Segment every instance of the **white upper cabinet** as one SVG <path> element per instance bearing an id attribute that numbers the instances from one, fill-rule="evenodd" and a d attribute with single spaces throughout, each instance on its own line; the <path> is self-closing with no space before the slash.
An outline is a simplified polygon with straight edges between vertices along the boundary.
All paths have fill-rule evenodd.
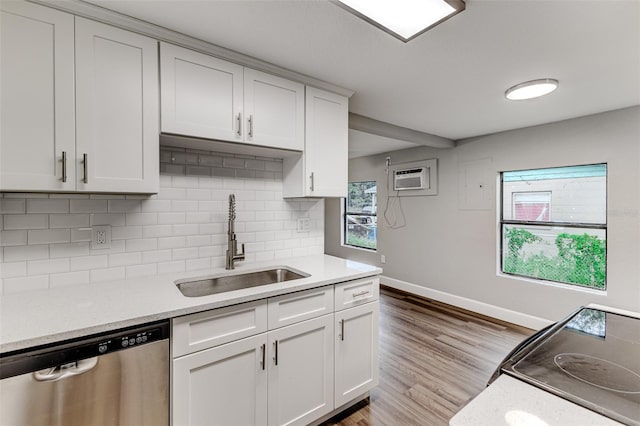
<path id="1" fill-rule="evenodd" d="M 157 192 L 159 184 L 159 143 L 157 42 L 150 38 L 81 18 L 31 3 L 2 1 L 1 49 L 2 81 L 1 86 L 2 130 L 0 148 L 1 166 L 0 191 L 92 192 L 147 193 Z"/>
<path id="2" fill-rule="evenodd" d="M 74 60 L 74 19 L 71 15 L 27 2 L 2 1 L 0 31 L 1 76 L 0 95 L 1 102 L 0 169 L 0 191 L 34 191 L 43 190 L 62 191 L 75 190 Z M 64 171 L 63 156 L 67 165 Z"/>
<path id="3" fill-rule="evenodd" d="M 161 42 L 161 132 L 228 141 L 243 141 L 243 67 L 232 63 L 193 51 Z"/>
<path id="4" fill-rule="evenodd" d="M 251 69 L 244 68 L 244 107 L 246 122 L 245 140 L 250 143 L 263 146 L 302 151 L 304 147 L 304 85 Z"/>
<path id="5" fill-rule="evenodd" d="M 157 192 L 159 184 L 159 146 L 157 42 L 153 39 L 82 18 L 76 18 L 76 141 L 78 190 L 90 192 Z"/>
<path id="6" fill-rule="evenodd" d="M 243 143 L 281 149 L 300 150 L 304 149 L 304 85 L 248 68 L 200 53 L 161 42 L 161 132 L 210 139 Z"/>
<path id="7" fill-rule="evenodd" d="M 305 142 L 304 153 L 299 157 L 291 156 L 284 159 L 284 197 L 346 197 L 348 180 L 348 98 L 329 92 L 307 86 L 306 91 L 305 131 Z"/>

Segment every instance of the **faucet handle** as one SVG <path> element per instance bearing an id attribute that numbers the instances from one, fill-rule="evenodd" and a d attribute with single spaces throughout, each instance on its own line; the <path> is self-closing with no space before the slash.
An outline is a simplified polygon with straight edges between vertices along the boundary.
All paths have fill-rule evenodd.
<path id="1" fill-rule="evenodd" d="M 245 253 L 245 245 L 243 242 L 241 245 L 241 253 L 238 253 L 244 255 Z"/>

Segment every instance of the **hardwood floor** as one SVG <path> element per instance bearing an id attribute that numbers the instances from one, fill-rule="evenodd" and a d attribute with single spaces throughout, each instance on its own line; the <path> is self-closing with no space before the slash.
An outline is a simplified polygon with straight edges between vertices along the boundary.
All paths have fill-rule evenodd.
<path id="1" fill-rule="evenodd" d="M 391 426 L 410 425 L 447 425 L 450 418 L 471 399 L 483 390 L 490 376 L 498 364 L 511 349 L 534 331 L 456 308 L 448 305 L 382 287 L 381 291 L 380 308 L 380 354 L 379 359 L 380 377 L 379 384 L 371 393 L 370 404 L 360 403 L 347 412 L 326 422 L 323 426 L 335 425 L 348 426 L 387 425 Z"/>

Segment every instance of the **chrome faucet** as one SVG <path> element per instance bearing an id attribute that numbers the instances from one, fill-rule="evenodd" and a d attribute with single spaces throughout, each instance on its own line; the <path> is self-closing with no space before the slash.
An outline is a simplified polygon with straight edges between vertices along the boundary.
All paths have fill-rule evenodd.
<path id="1" fill-rule="evenodd" d="M 234 224 L 236 217 L 235 194 L 229 194 L 229 208 L 228 231 L 228 247 L 226 253 L 226 264 L 225 269 L 230 270 L 235 268 L 234 261 L 241 261 L 245 259 L 245 253 L 244 244 L 242 244 L 242 253 L 237 253 L 237 242 L 234 230 Z"/>

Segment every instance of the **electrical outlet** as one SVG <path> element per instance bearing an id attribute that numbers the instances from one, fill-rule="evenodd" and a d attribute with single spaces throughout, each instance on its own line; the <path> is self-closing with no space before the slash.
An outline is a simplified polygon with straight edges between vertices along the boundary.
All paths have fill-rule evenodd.
<path id="1" fill-rule="evenodd" d="M 111 225 L 99 225 L 94 227 L 93 225 L 91 235 L 92 235 L 91 246 L 92 249 L 106 249 L 111 248 Z"/>
<path id="2" fill-rule="evenodd" d="M 381 263 L 384 264 L 386 263 L 386 257 L 385 255 L 381 255 Z"/>
<path id="3" fill-rule="evenodd" d="M 309 218 L 298 218 L 297 221 L 297 232 L 306 232 L 310 231 L 311 225 L 311 219 Z"/>

